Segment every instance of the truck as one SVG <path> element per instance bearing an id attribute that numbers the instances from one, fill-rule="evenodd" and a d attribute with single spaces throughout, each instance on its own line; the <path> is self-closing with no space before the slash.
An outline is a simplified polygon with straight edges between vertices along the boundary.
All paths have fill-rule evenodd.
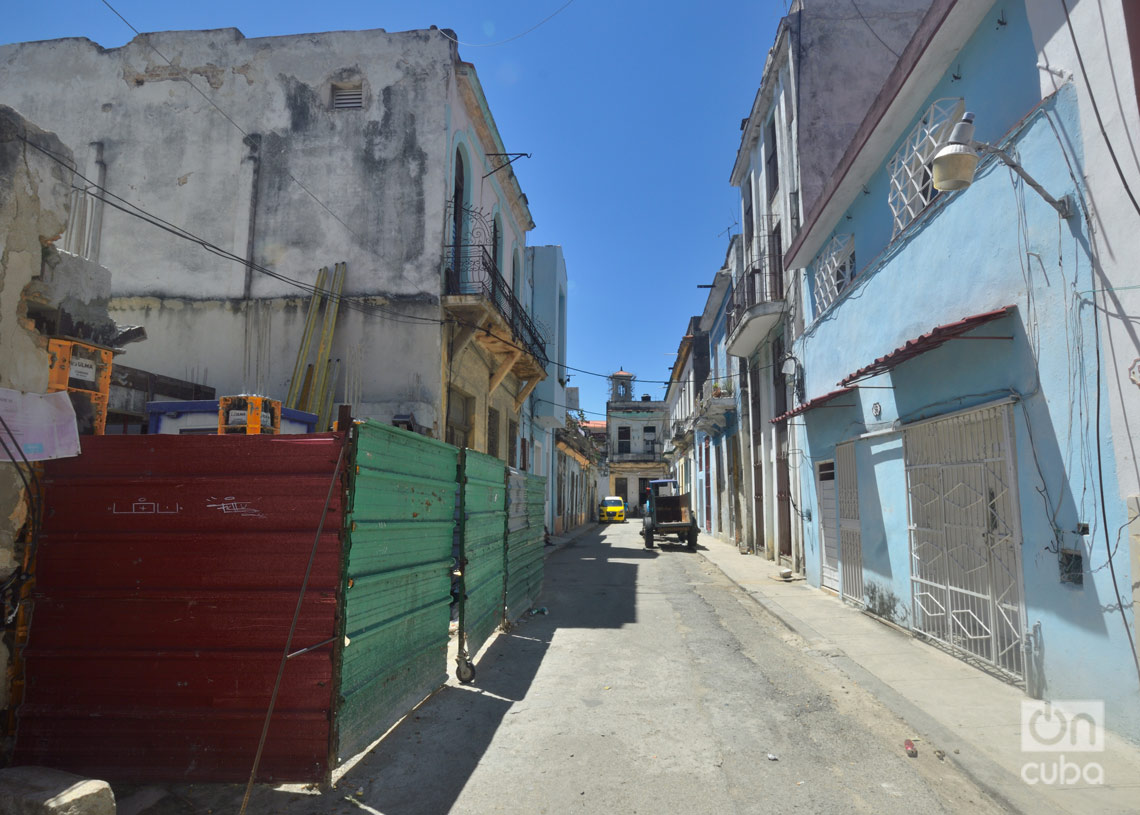
<path id="1" fill-rule="evenodd" d="M 696 548 L 699 530 L 696 518 L 692 510 L 690 495 L 686 493 L 682 494 L 675 478 L 649 481 L 647 511 L 643 521 L 642 533 L 646 548 L 653 548 L 655 539 L 675 535 L 678 543 L 685 542 L 691 550 Z"/>

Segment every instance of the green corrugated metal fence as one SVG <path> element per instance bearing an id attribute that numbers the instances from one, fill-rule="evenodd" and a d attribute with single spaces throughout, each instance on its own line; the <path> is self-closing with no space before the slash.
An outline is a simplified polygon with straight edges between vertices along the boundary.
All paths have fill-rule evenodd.
<path id="1" fill-rule="evenodd" d="M 506 613 L 508 620 L 515 620 L 536 602 L 541 591 L 543 578 L 544 514 L 545 478 L 515 472 L 509 477 L 508 494 L 508 530 L 506 543 Z"/>
<path id="2" fill-rule="evenodd" d="M 339 669 L 336 754 L 343 761 L 368 744 L 445 681 L 450 598 L 450 583 L 458 455 L 455 447 L 386 425 L 370 421 L 356 426 L 355 455 L 349 499 L 346 569 L 343 593 L 344 644 Z"/>
<path id="3" fill-rule="evenodd" d="M 503 621 L 504 564 L 503 551 L 506 505 L 506 469 L 502 460 L 471 450 L 463 450 L 462 514 L 460 520 L 460 557 L 463 564 L 461 635 L 468 654 L 474 655 Z"/>

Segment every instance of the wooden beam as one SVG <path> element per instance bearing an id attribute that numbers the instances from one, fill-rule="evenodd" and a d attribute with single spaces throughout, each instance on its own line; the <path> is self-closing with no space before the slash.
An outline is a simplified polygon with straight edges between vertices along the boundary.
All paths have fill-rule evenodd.
<path id="1" fill-rule="evenodd" d="M 504 360 L 491 378 L 488 392 L 488 396 L 492 395 L 500 385 L 522 355 L 522 350 L 516 350 Z"/>
<path id="2" fill-rule="evenodd" d="M 452 341 L 453 350 L 451 356 L 452 360 L 460 356 L 474 336 L 478 328 L 473 325 L 464 325 L 456 334 Z"/>
<path id="3" fill-rule="evenodd" d="M 514 402 L 514 410 L 516 413 L 520 411 L 522 405 L 532 392 L 541 380 L 537 378 L 535 378 L 528 381 Z"/>

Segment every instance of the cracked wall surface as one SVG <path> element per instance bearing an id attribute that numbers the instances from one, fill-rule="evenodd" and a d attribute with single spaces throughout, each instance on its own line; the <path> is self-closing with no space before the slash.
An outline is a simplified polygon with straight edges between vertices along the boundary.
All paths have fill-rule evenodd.
<path id="1" fill-rule="evenodd" d="M 341 309 L 331 356 L 346 361 L 363 347 L 359 375 L 364 384 L 360 410 L 383 420 L 412 409 L 421 423 L 434 424 L 441 402 L 438 380 L 422 371 L 439 371 L 441 353 L 440 296 L 452 135 L 467 123 L 456 106 L 453 43 L 439 31 L 386 33 L 382 29 L 246 39 L 237 29 L 146 34 L 119 48 L 107 49 L 81 38 L 0 46 L 0 99 L 73 145 L 81 186 L 98 185 L 163 219 L 192 230 L 233 257 L 226 258 L 142 223 L 94 194 L 76 207 L 66 239 L 74 251 L 115 270 L 109 306 L 117 322 L 146 325 L 148 341 L 124 350 L 122 363 L 174 377 L 196 376 L 223 394 L 266 389 L 276 398 L 286 394 L 303 328 L 307 291 L 320 267 L 347 262 L 346 294 L 366 300 Z M 333 88 L 360 87 L 360 107 L 339 110 L 332 105 Z M 483 153 L 493 146 L 471 150 L 470 184 L 473 188 L 488 169 Z M 342 365 L 337 398 L 343 397 L 347 368 Z M 155 47 L 172 61 L 168 65 L 155 57 Z M 493 190 L 501 174 L 480 185 Z M 233 127 L 218 109 L 241 124 Z"/>
<path id="2" fill-rule="evenodd" d="M 48 386 L 48 357 L 45 339 L 38 333 L 28 313 L 26 294 L 34 279 L 40 275 L 45 255 L 66 226 L 72 174 L 62 162 L 71 162 L 71 151 L 53 134 L 42 130 L 29 123 L 10 108 L 0 105 L 0 387 L 43 393 Z M 17 539 L 27 517 L 23 483 L 15 466 L 3 462 L 0 466 L 0 582 L 7 580 L 19 566 Z M 0 708 L 7 707 L 8 683 L 0 681 Z M 0 663 L 6 671 L 9 653 L 6 643 L 0 642 Z"/>

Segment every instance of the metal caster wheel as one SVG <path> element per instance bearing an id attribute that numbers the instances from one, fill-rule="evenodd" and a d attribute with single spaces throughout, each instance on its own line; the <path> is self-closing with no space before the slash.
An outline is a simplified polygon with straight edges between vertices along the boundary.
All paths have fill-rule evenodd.
<path id="1" fill-rule="evenodd" d="M 469 661 L 458 662 L 456 669 L 456 677 L 459 682 L 463 684 L 469 684 L 474 681 L 476 674 L 475 666 Z"/>

